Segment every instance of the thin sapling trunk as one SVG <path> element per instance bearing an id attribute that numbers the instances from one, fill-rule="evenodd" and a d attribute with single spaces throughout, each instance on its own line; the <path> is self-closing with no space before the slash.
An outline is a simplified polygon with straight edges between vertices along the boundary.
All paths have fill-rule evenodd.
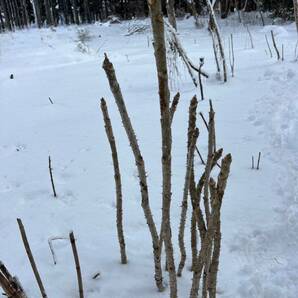
<path id="1" fill-rule="evenodd" d="M 110 146 L 111 150 L 114 169 L 114 176 L 116 188 L 116 206 L 117 214 L 116 219 L 117 225 L 118 239 L 120 247 L 121 261 L 122 264 L 127 264 L 127 258 L 125 246 L 125 241 L 123 229 L 123 221 L 122 198 L 122 192 L 121 177 L 117 151 L 116 144 L 112 127 L 111 121 L 109 115 L 107 106 L 103 97 L 101 100 L 101 108 L 105 125 L 105 129 L 106 133 Z"/>

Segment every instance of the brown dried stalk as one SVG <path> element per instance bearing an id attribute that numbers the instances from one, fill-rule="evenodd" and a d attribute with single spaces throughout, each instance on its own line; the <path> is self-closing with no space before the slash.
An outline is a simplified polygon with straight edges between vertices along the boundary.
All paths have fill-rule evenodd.
<path id="1" fill-rule="evenodd" d="M 8 297 L 15 298 L 27 298 L 27 297 L 17 277 L 11 275 L 5 266 L 1 261 L 0 263 L 0 285 L 4 291 L 4 295 Z"/>
<path id="2" fill-rule="evenodd" d="M 48 164 L 50 176 L 51 183 L 54 197 L 57 197 L 56 189 L 55 188 L 53 176 L 51 162 L 51 158 L 49 155 L 48 160 Z"/>
<path id="3" fill-rule="evenodd" d="M 178 238 L 181 257 L 177 273 L 178 277 L 182 275 L 182 271 L 184 267 L 186 258 L 186 251 L 184 241 L 184 236 L 186 219 L 188 204 L 188 197 L 190 182 L 191 173 L 193 172 L 193 156 L 191 161 L 190 158 L 190 146 L 192 141 L 193 135 L 196 125 L 196 114 L 198 102 L 195 95 L 190 102 L 189 111 L 188 131 L 187 144 L 186 172 L 185 177 L 183 195 L 181 208 L 181 212 Z M 194 148 L 195 151 L 195 145 Z"/>
<path id="4" fill-rule="evenodd" d="M 258 155 L 257 168 L 255 169 L 259 170 L 260 166 L 261 153 L 260 151 Z"/>
<path id="5" fill-rule="evenodd" d="M 142 206 L 149 230 L 152 238 L 153 250 L 155 269 L 155 279 L 156 285 L 159 291 L 163 291 L 162 270 L 161 266 L 160 253 L 160 247 L 159 238 L 154 220 L 152 214 L 149 202 L 149 197 L 147 179 L 145 167 L 145 163 L 142 156 L 135 133 L 130 119 L 125 104 L 119 84 L 117 80 L 114 68 L 112 63 L 111 63 L 108 58 L 106 54 L 103 64 L 103 68 L 105 71 L 120 114 L 122 121 L 124 127 L 131 146 L 138 172 L 139 176 L 139 181 L 141 193 L 142 201 Z"/>
<path id="6" fill-rule="evenodd" d="M 106 133 L 110 146 L 112 154 L 113 163 L 114 169 L 114 176 L 116 188 L 116 207 L 117 213 L 116 217 L 117 227 L 119 246 L 120 246 L 121 262 L 123 264 L 127 264 L 127 258 L 125 246 L 125 241 L 123 229 L 123 222 L 122 199 L 122 194 L 121 177 L 119 164 L 117 151 L 116 144 L 112 127 L 111 121 L 109 115 L 107 106 L 103 97 L 101 100 L 101 108 L 104 120 Z"/>
<path id="7" fill-rule="evenodd" d="M 79 288 L 79 294 L 80 298 L 84 298 L 83 284 L 81 272 L 80 264 L 77 250 L 75 240 L 74 233 L 72 232 L 70 232 L 69 237 L 71 243 L 74 259 L 76 268 L 78 284 Z"/>
<path id="8" fill-rule="evenodd" d="M 47 297 L 43 284 L 36 265 L 30 246 L 26 235 L 25 229 L 23 225 L 22 221 L 19 217 L 17 220 L 19 228 L 23 242 L 26 252 L 32 268 L 34 274 L 40 290 L 41 294 L 42 297 L 45 298 Z"/>

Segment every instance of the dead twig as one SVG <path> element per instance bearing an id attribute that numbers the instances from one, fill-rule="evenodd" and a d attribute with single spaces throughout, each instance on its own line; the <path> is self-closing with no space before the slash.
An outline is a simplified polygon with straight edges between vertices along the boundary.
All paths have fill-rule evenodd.
<path id="1" fill-rule="evenodd" d="M 260 166 L 261 154 L 261 152 L 259 152 L 257 164 L 257 168 L 255 169 L 259 170 Z"/>
<path id="2" fill-rule="evenodd" d="M 53 241 L 60 240 L 68 240 L 68 238 L 66 237 L 59 236 L 57 237 L 50 237 L 48 240 L 48 242 L 50 250 L 53 260 L 54 265 L 58 264 L 57 263 L 57 260 L 53 245 Z"/>
<path id="3" fill-rule="evenodd" d="M 51 158 L 49 155 L 48 160 L 48 162 L 50 177 L 52 188 L 54 197 L 57 197 L 56 189 L 55 188 L 53 176 L 51 162 Z"/>
<path id="4" fill-rule="evenodd" d="M 271 30 L 271 32 L 272 42 L 277 56 L 277 60 L 280 60 L 280 53 L 278 49 L 274 35 L 273 30 Z"/>
<path id="5" fill-rule="evenodd" d="M 26 252 L 32 268 L 34 274 L 40 290 L 41 294 L 43 298 L 46 298 L 47 296 L 40 276 L 30 247 L 22 221 L 19 217 L 17 220 L 19 228 L 23 242 Z"/>
<path id="6" fill-rule="evenodd" d="M 75 240 L 74 233 L 72 232 L 70 232 L 69 237 L 72 248 L 75 264 L 76 268 L 78 284 L 79 288 L 79 294 L 80 298 L 84 298 L 83 284 L 81 272 L 80 264 L 78 255 Z"/>

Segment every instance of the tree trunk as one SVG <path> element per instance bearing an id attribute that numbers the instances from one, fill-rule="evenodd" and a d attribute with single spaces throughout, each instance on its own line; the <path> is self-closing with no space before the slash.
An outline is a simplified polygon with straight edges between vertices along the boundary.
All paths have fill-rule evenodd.
<path id="1" fill-rule="evenodd" d="M 47 24 L 48 26 L 52 26 L 53 24 L 53 18 L 51 9 L 50 0 L 44 0 L 45 9 L 46 15 Z"/>
<path id="2" fill-rule="evenodd" d="M 12 25 L 11 21 L 12 21 L 10 17 L 9 10 L 9 8 L 7 4 L 6 0 L 1 0 L 1 7 L 4 14 L 5 21 L 5 25 L 6 29 L 11 31 L 12 29 Z"/>
<path id="3" fill-rule="evenodd" d="M 72 0 L 73 11 L 74 19 L 74 20 L 77 25 L 79 25 L 79 21 L 78 10 L 76 1 L 78 0 Z"/>
<path id="4" fill-rule="evenodd" d="M 88 0 L 84 0 L 83 5 L 84 3 L 84 21 L 85 23 L 89 23 L 91 22 L 90 15 L 89 1 Z"/>
<path id="5" fill-rule="evenodd" d="M 38 28 L 41 28 L 42 26 L 41 13 L 39 0 L 32 0 L 33 8 L 35 17 L 35 21 L 37 24 Z"/>

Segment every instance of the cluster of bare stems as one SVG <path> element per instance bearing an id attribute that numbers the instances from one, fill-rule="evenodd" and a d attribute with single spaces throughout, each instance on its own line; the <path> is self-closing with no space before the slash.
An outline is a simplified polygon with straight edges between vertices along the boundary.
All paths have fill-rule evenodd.
<path id="1" fill-rule="evenodd" d="M 197 147 L 197 141 L 199 133 L 196 123 L 198 102 L 195 96 L 191 101 L 189 112 L 189 124 L 187 140 L 187 160 L 179 232 L 179 243 L 181 258 L 176 272 L 172 240 L 170 211 L 171 205 L 171 150 L 172 146 L 171 129 L 174 114 L 179 101 L 179 92 L 174 98 L 171 104 L 168 83 L 166 49 L 162 18 L 160 1 L 149 2 L 152 23 L 156 64 L 158 77 L 161 115 L 163 192 L 162 197 L 162 220 L 159 234 L 153 217 L 149 202 L 149 193 L 145 165 L 133 126 L 127 110 L 121 89 L 117 79 L 114 67 L 106 54 L 103 64 L 103 68 L 106 74 L 126 133 L 134 156 L 139 178 L 141 197 L 141 203 L 152 240 L 155 274 L 155 284 L 160 291 L 164 290 L 163 273 L 161 265 L 162 247 L 165 246 L 166 258 L 166 267 L 169 277 L 170 298 L 177 298 L 177 276 L 181 276 L 186 260 L 186 250 L 184 240 L 188 204 L 191 203 L 192 208 L 191 225 L 191 237 L 193 278 L 190 296 L 192 298 L 198 297 L 200 285 L 202 284 L 202 293 L 211 297 L 216 297 L 217 274 L 219 263 L 221 236 L 220 219 L 220 211 L 232 160 L 230 155 L 224 156 L 216 182 L 211 175 L 213 169 L 217 164 L 222 155 L 223 149 L 216 150 L 214 112 L 211 101 L 210 102 L 209 123 L 205 122 L 208 132 L 208 154 L 204 172 L 197 183 L 195 179 L 194 154 Z M 101 105 L 108 139 L 110 143 L 114 165 L 117 199 L 118 203 L 121 185 L 118 180 L 120 176 L 118 160 L 115 168 L 116 146 L 112 131 L 112 125 L 108 115 L 106 102 L 102 98 Z M 118 232 L 121 257 L 123 248 L 121 244 L 119 232 L 122 228 Z M 122 222 L 117 218 L 117 227 Z M 121 214 L 122 219 L 122 211 L 117 210 L 117 214 Z M 199 241 L 196 234 L 200 235 Z"/>
<path id="2" fill-rule="evenodd" d="M 176 274 L 172 243 L 170 246 L 170 258 L 166 241 L 172 242 L 171 238 L 171 228 L 165 226 L 165 221 L 162 221 L 161 231 L 158 236 L 156 227 L 149 204 L 149 197 L 145 166 L 133 127 L 127 111 L 121 90 L 112 64 L 106 55 L 103 66 L 109 81 L 110 86 L 120 113 L 135 159 L 139 174 L 143 209 L 152 238 L 155 269 L 155 281 L 159 290 L 163 290 L 161 260 L 162 243 L 165 243 L 167 259 L 167 269 L 170 275 L 170 283 L 171 297 L 177 297 L 177 284 L 176 275 L 180 277 L 185 266 L 186 256 L 186 250 L 184 240 L 188 204 L 191 203 L 192 208 L 191 227 L 191 237 L 193 280 L 190 298 L 198 297 L 200 283 L 202 283 L 202 292 L 214 298 L 216 294 L 217 275 L 220 252 L 221 233 L 220 222 L 220 211 L 232 159 L 230 155 L 225 156 L 222 160 L 218 177 L 216 182 L 211 175 L 212 171 L 222 156 L 223 149 L 216 150 L 214 111 L 210 100 L 209 124 L 205 119 L 205 124 L 208 129 L 208 154 L 205 169 L 197 183 L 195 179 L 194 158 L 199 131 L 196 126 L 198 101 L 195 95 L 191 101 L 189 109 L 189 117 L 187 141 L 187 148 L 186 169 L 179 232 L 180 263 Z M 169 108 L 170 128 L 179 99 L 179 92 L 174 98 Z M 107 120 L 107 109 L 106 102 L 102 98 L 101 105 L 107 131 L 107 121 L 112 132 L 111 122 Z M 121 256 L 123 246 L 119 240 Z M 110 142 L 111 133 L 106 133 Z M 121 175 L 115 172 L 115 179 Z M 169 202 L 166 202 L 166 207 L 169 211 Z M 198 232 L 200 236 L 200 242 L 197 237 Z M 163 154 L 163 160 L 168 160 Z M 170 218 L 163 219 L 169 222 Z M 119 220 L 116 222 L 118 228 Z"/>
<path id="3" fill-rule="evenodd" d="M 166 267 L 169 277 L 170 298 L 178 298 L 177 283 L 177 277 L 181 276 L 184 268 L 187 255 L 184 237 L 187 218 L 187 211 L 189 202 L 192 208 L 191 214 L 191 248 L 193 277 L 190 294 L 190 298 L 198 298 L 201 285 L 202 297 L 216 298 L 217 275 L 219 264 L 221 241 L 221 208 L 229 174 L 232 160 L 230 153 L 221 159 L 221 165 L 218 164 L 223 154 L 223 149 L 216 150 L 215 123 L 213 106 L 210 100 L 209 124 L 201 112 L 200 114 L 208 131 L 208 154 L 205 162 L 199 151 L 197 144 L 199 133 L 197 126 L 197 110 L 198 102 L 195 95 L 190 102 L 187 141 L 186 167 L 179 232 L 180 261 L 176 272 L 172 239 L 170 212 L 171 208 L 172 138 L 172 122 L 180 97 L 178 92 L 171 102 L 168 81 L 168 75 L 166 51 L 165 32 L 160 0 L 148 0 L 154 41 L 154 51 L 158 78 L 162 143 L 162 219 L 159 233 L 151 211 L 145 163 L 138 142 L 116 75 L 114 67 L 106 54 L 103 63 L 103 67 L 121 117 L 122 122 L 134 156 L 138 173 L 141 197 L 141 204 L 151 237 L 153 250 L 155 283 L 159 291 L 163 291 L 165 287 L 163 281 L 163 272 L 161 264 L 162 250 L 164 245 L 166 258 Z M 121 263 L 125 265 L 128 261 L 126 250 L 123 226 L 122 191 L 121 176 L 116 144 L 106 102 L 102 97 L 101 106 L 107 138 L 110 145 L 114 169 L 114 175 L 116 190 L 116 222 L 120 249 Z M 10 275 L 2 263 L 0 269 L 0 285 L 8 297 L 21 298 L 27 298 L 18 280 Z M 170 18 L 171 23 L 168 27 L 172 33 L 173 41 L 179 54 L 189 69 L 198 71 L 200 84 L 202 101 L 204 97 L 200 75 L 209 76 L 201 70 L 204 63 L 202 58 L 198 68 L 193 65 L 182 48 L 176 34 L 176 27 L 174 21 Z M 24 246 L 39 288 L 42 297 L 46 298 L 47 295 L 35 262 L 21 219 L 17 219 Z M 226 82 L 227 76 L 226 63 L 219 31 L 215 18 L 212 4 L 207 0 L 213 31 L 217 39 L 223 64 L 224 79 Z M 72 231 L 69 236 L 75 263 L 80 298 L 84 297 L 83 283 L 78 254 L 74 235 Z M 196 151 L 199 155 L 202 163 L 205 167 L 197 182 L 196 180 L 194 160 Z M 54 240 L 69 239 L 64 237 L 53 237 L 48 240 L 54 264 L 57 262 L 52 243 Z M 55 189 L 50 156 L 49 159 L 49 170 L 53 193 L 57 197 Z M 212 178 L 212 171 L 217 164 L 220 169 L 217 179 Z M 173 11 L 173 2 L 169 0 L 167 8 L 169 12 Z M 97 278 L 100 273 L 96 273 L 93 278 Z"/>

